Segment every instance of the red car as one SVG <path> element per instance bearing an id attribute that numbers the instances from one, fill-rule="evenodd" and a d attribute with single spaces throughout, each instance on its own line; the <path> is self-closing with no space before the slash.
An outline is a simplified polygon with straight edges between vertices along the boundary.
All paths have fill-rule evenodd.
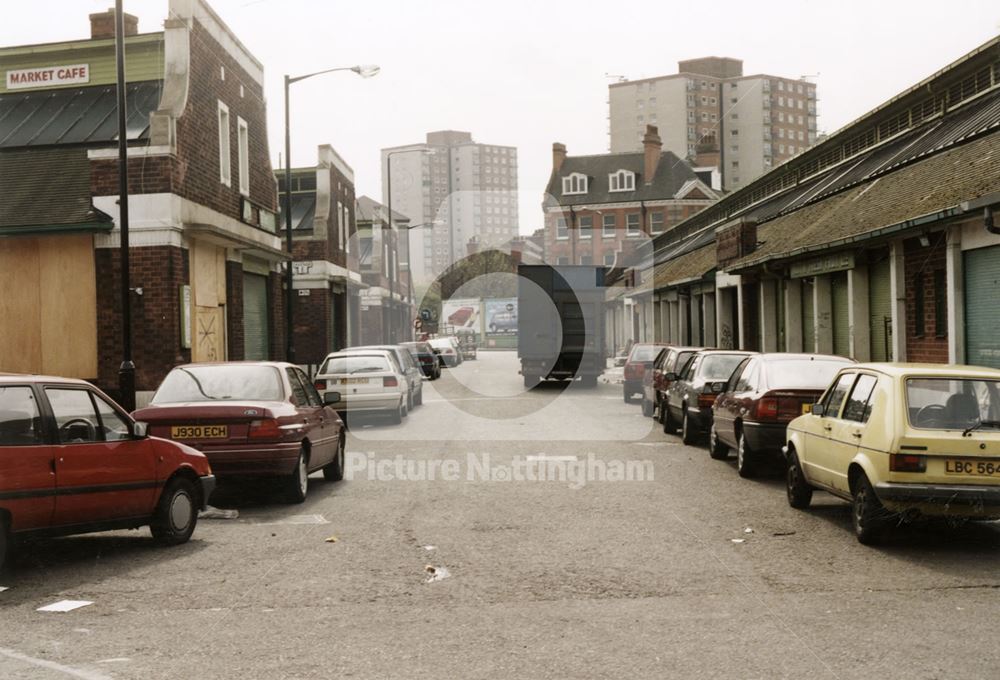
<path id="1" fill-rule="evenodd" d="M 632 403 L 632 396 L 643 391 L 643 379 L 647 369 L 651 368 L 654 360 L 661 350 L 668 345 L 661 343 L 636 343 L 631 349 L 623 370 L 624 381 L 623 386 L 623 399 L 625 403 Z"/>
<path id="2" fill-rule="evenodd" d="M 290 502 L 302 502 L 306 499 L 309 473 L 322 469 L 326 480 L 342 480 L 344 465 L 345 428 L 339 416 L 329 405 L 340 401 L 340 393 L 327 391 L 322 399 L 303 371 L 294 365 L 280 362 L 227 362 L 183 365 L 174 368 L 161 383 L 149 406 L 134 412 L 136 420 L 148 423 L 150 434 L 183 442 L 203 452 L 208 458 L 220 480 L 253 477 L 278 478 Z"/>
<path id="3" fill-rule="evenodd" d="M 651 369 L 646 371 L 643 378 L 643 396 L 642 407 L 644 415 L 657 418 L 659 422 L 663 424 L 663 416 L 662 401 L 666 394 L 671 382 L 667 377 L 667 373 L 679 373 L 694 354 L 706 348 L 698 347 L 687 347 L 669 346 L 661 351 L 655 359 Z"/>
<path id="4" fill-rule="evenodd" d="M 0 567 L 4 561 L 12 538 L 35 534 L 60 535 L 149 526 L 155 539 L 168 545 L 186 542 L 195 530 L 199 509 L 203 509 L 216 484 L 206 456 L 184 445 L 147 436 L 145 424 L 135 422 L 104 393 L 84 381 L 52 377 L 0 374 Z"/>

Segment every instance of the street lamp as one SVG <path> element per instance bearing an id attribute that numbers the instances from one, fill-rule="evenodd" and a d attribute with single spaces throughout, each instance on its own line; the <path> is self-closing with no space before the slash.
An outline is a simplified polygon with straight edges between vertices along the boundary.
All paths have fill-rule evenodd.
<path id="1" fill-rule="evenodd" d="M 387 220 L 390 232 L 394 233 L 394 223 L 392 209 L 391 160 L 395 154 L 416 152 L 425 156 L 436 155 L 436 150 L 427 148 L 419 149 L 408 148 L 410 149 L 399 149 L 386 153 L 386 172 Z M 394 313 L 392 309 L 393 296 L 395 293 L 395 271 L 398 260 L 399 245 L 397 240 L 396 247 L 397 257 L 389 269 L 390 283 L 389 303 L 390 307 L 388 335 L 387 341 L 393 341 Z M 408 267 L 410 271 L 409 296 L 412 303 L 412 266 L 408 259 L 412 257 L 409 250 L 409 233 L 407 230 L 407 247 Z"/>
<path id="2" fill-rule="evenodd" d="M 293 284 L 293 246 L 291 184 L 289 88 L 291 84 L 316 76 L 337 71 L 351 71 L 363 78 L 369 78 L 378 74 L 381 68 L 376 65 L 357 65 L 350 67 L 343 67 L 327 69 L 295 77 L 284 75 L 285 138 L 285 185 L 284 208 L 286 220 L 286 237 L 289 260 L 287 265 L 286 282 L 286 358 L 289 363 L 295 363 L 293 312 L 294 297 Z"/>
<path id="3" fill-rule="evenodd" d="M 428 227 L 433 227 L 445 224 L 444 220 L 432 220 L 434 221 L 413 225 L 407 225 L 402 227 L 406 232 L 408 284 L 408 295 L 410 306 L 414 303 L 413 289 L 412 258 L 412 252 L 410 240 L 410 231 L 417 228 Z"/>

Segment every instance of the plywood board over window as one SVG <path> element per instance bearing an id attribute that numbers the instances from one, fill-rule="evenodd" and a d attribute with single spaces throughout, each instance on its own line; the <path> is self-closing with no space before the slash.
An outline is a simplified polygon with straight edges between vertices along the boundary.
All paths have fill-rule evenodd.
<path id="1" fill-rule="evenodd" d="M 3 239 L 0 243 L 0 290 L 5 291 L 0 300 L 0 362 L 0 371 L 35 373 L 90 379 L 97 377 L 97 336 L 96 285 L 93 240 L 92 234 Z"/>
<path id="2" fill-rule="evenodd" d="M 192 295 L 194 303 L 192 350 L 192 361 L 225 361 L 227 356 L 225 326 L 226 284 L 225 248 L 202 240 L 193 240 L 190 249 L 190 264 Z"/>

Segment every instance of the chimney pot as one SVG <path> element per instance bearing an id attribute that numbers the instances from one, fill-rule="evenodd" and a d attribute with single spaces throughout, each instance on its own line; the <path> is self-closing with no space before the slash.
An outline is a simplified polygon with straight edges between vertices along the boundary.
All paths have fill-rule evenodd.
<path id="1" fill-rule="evenodd" d="M 552 145 L 553 167 L 553 172 L 559 172 L 566 157 L 566 146 L 561 143 L 557 142 Z"/>
<path id="2" fill-rule="evenodd" d="M 645 134 L 643 138 L 644 156 L 644 182 L 648 185 L 653 182 L 662 151 L 662 142 L 658 132 L 658 128 L 653 125 L 647 125 Z"/>
<path id="3" fill-rule="evenodd" d="M 115 37 L 115 12 L 112 7 L 105 12 L 89 14 L 91 29 L 91 39 L 109 39 Z M 124 12 L 123 19 L 125 36 L 131 36 L 138 34 L 138 17 Z"/>

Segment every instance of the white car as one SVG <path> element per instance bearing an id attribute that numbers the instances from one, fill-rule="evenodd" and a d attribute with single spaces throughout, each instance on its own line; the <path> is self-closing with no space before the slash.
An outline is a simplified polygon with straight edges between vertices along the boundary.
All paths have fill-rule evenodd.
<path id="1" fill-rule="evenodd" d="M 343 419 L 347 413 L 385 413 L 394 424 L 399 424 L 408 413 L 407 407 L 409 388 L 407 378 L 392 352 L 385 350 L 353 350 L 342 352 L 332 353 L 326 357 L 315 378 L 315 387 L 322 395 L 327 391 L 341 393 L 340 401 L 330 404 Z"/>
<path id="2" fill-rule="evenodd" d="M 456 366 L 462 362 L 462 357 L 457 338 L 453 336 L 448 336 L 444 337 L 434 338 L 428 341 L 432 348 L 439 357 L 442 366 L 451 368 Z"/>

